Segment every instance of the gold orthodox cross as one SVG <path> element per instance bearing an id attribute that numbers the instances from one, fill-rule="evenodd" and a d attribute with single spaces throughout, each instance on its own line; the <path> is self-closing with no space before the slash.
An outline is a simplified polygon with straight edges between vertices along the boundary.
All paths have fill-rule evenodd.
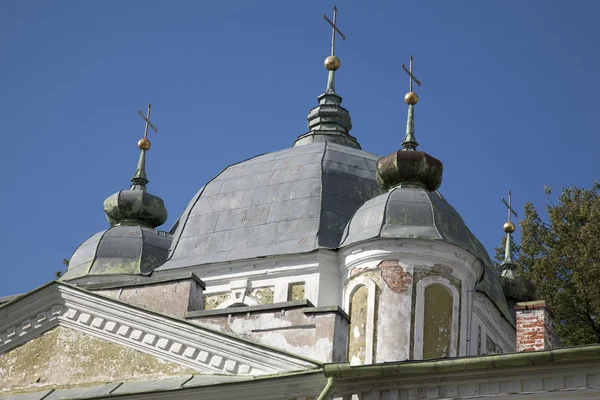
<path id="1" fill-rule="evenodd" d="M 338 28 L 336 24 L 337 8 L 338 7 L 334 6 L 333 17 L 333 22 L 324 14 L 323 13 L 323 17 L 332 27 L 332 37 L 331 52 L 331 56 L 335 55 L 334 54 L 335 41 L 335 37 L 336 31 L 345 41 L 345 36 Z"/>
<path id="2" fill-rule="evenodd" d="M 159 132 L 158 131 L 156 127 L 152 124 L 150 120 L 151 108 L 151 104 L 149 104 L 148 107 L 146 116 L 140 111 L 142 110 L 138 110 L 138 114 L 146 121 L 145 128 L 144 139 L 147 139 L 148 127 L 150 127 L 157 133 Z"/>
<path id="3" fill-rule="evenodd" d="M 413 62 L 413 57 L 411 54 L 410 59 L 409 69 L 406 68 L 404 64 L 401 64 L 401 65 L 405 72 L 409 75 L 410 87 L 410 92 L 414 91 L 413 90 L 413 79 L 418 86 L 422 86 L 419 80 L 414 76 L 412 72 Z"/>
<path id="4" fill-rule="evenodd" d="M 518 214 L 516 213 L 512 207 L 512 195 L 510 190 L 509 189 L 508 196 L 508 202 L 503 198 L 502 197 L 502 201 L 508 209 L 508 222 L 511 222 L 511 213 L 516 217 L 514 218 L 518 218 Z"/>

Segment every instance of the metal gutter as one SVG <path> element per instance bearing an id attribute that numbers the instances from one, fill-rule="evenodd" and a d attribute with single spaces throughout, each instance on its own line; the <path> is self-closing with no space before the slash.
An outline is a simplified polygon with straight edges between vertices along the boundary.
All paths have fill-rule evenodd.
<path id="1" fill-rule="evenodd" d="M 336 382 L 336 378 L 332 376 L 331 375 L 328 379 L 327 385 L 326 385 L 321 393 L 317 399 L 318 400 L 324 400 L 329 399 L 333 391 Z"/>
<path id="2" fill-rule="evenodd" d="M 600 359 L 600 345 L 589 345 L 591 346 L 572 347 L 541 351 L 505 354 L 501 355 L 466 357 L 462 358 L 419 361 L 408 361 L 393 363 L 388 363 L 360 366 L 351 366 L 347 363 L 325 365 L 323 369 L 326 377 L 342 378 L 375 377 L 389 375 L 404 376 L 435 373 L 454 372 L 475 371 L 524 366 L 540 366 L 563 362 Z"/>

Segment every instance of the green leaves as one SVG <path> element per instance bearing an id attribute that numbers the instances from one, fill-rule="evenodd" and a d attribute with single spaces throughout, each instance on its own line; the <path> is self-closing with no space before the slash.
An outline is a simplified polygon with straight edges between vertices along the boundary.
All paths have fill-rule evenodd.
<path id="1" fill-rule="evenodd" d="M 584 189 L 571 186 L 562 190 L 555 205 L 549 201 L 546 207 L 547 219 L 543 220 L 534 205 L 528 202 L 525 206 L 524 220 L 520 221 L 521 233 L 521 246 L 513 246 L 518 271 L 537 286 L 538 298 L 546 301 L 553 313 L 555 322 L 555 328 L 565 345 L 580 345 L 600 342 L 600 184 L 595 181 L 591 189 Z M 504 257 L 504 244 L 496 249 L 497 268 Z M 553 189 L 545 187 L 546 194 L 550 197 Z"/>

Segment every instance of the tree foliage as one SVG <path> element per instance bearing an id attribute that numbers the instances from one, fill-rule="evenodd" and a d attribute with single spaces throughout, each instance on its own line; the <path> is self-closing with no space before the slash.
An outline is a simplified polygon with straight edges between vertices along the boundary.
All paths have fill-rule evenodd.
<path id="1" fill-rule="evenodd" d="M 562 190 L 556 205 L 550 202 L 546 205 L 547 223 L 541 218 L 536 208 L 529 202 L 525 205 L 524 220 L 520 221 L 521 233 L 521 245 L 514 247 L 516 256 L 515 264 L 520 273 L 536 285 L 538 299 L 545 300 L 554 316 L 555 328 L 565 345 L 580 345 L 600 342 L 600 185 L 596 181 L 591 189 L 583 189 L 571 186 Z M 504 250 L 497 248 L 495 260 L 499 261 L 503 260 Z M 546 187 L 546 192 L 550 197 L 551 189 Z"/>

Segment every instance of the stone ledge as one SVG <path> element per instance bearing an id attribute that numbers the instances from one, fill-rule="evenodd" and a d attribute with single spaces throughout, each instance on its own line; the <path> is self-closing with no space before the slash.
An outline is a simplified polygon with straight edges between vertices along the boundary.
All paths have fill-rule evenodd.
<path id="1" fill-rule="evenodd" d="M 306 314 L 329 313 L 333 313 L 341 315 L 344 318 L 349 322 L 350 322 L 350 318 L 349 316 L 341 307 L 337 306 L 327 306 L 325 307 L 313 307 L 305 308 L 301 311 Z"/>
<path id="2" fill-rule="evenodd" d="M 299 300 L 297 301 L 283 302 L 263 305 L 242 307 L 235 307 L 220 309 L 208 310 L 190 311 L 186 313 L 185 317 L 186 319 L 198 317 L 215 316 L 237 314 L 259 312 L 284 309 L 284 310 L 298 308 L 303 308 L 307 309 L 314 308 L 314 305 L 308 300 Z"/>
<path id="3" fill-rule="evenodd" d="M 551 311 L 544 300 L 538 300 L 536 301 L 522 302 L 518 302 L 514 308 L 515 311 L 527 310 L 542 309 L 546 309 L 552 315 Z"/>
<path id="4" fill-rule="evenodd" d="M 134 286 L 142 286 L 156 284 L 179 281 L 189 279 L 193 280 L 197 283 L 205 290 L 206 284 L 194 273 L 186 272 L 188 273 L 178 273 L 158 274 L 147 277 L 130 277 L 121 281 L 112 279 L 103 282 L 83 283 L 79 284 L 72 281 L 68 283 L 78 287 L 89 290 L 110 289 L 115 289 Z"/>

